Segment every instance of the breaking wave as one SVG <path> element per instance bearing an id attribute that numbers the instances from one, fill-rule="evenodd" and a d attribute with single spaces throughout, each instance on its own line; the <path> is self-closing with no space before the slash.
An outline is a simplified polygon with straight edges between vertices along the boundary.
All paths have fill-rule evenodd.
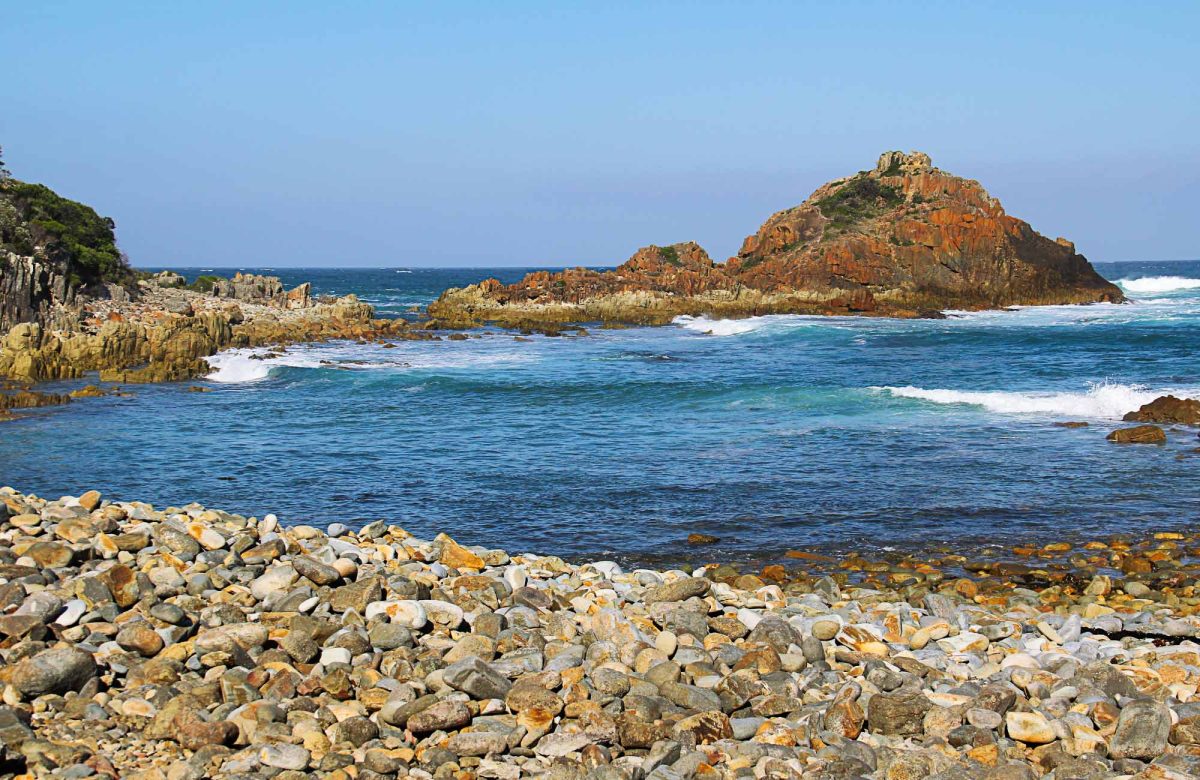
<path id="1" fill-rule="evenodd" d="M 527 351 L 496 349 L 494 345 L 473 349 L 465 345 L 450 346 L 419 344 L 406 344 L 386 351 L 378 345 L 334 344 L 317 344 L 290 348 L 282 352 L 259 348 L 243 348 L 227 350 L 205 359 L 214 370 L 205 378 L 218 383 L 245 383 L 267 379 L 275 367 L 353 370 L 389 369 L 394 370 L 445 370 L 499 368 L 536 359 Z"/>
<path id="2" fill-rule="evenodd" d="M 713 320 L 706 316 L 679 315 L 673 319 L 673 323 L 686 329 L 700 333 L 717 336 L 731 336 L 755 331 L 771 323 L 771 319 L 764 317 L 750 317 L 742 319 L 721 319 Z"/>
<path id="3" fill-rule="evenodd" d="M 280 366 L 309 367 L 320 367 L 321 362 L 301 354 L 279 354 L 259 349 L 243 349 L 228 350 L 204 359 L 215 370 L 206 376 L 209 380 L 222 383 L 242 383 L 262 380 L 268 378 L 273 367 Z"/>
<path id="4" fill-rule="evenodd" d="M 1176 276 L 1156 276 L 1133 279 L 1122 279 L 1115 282 L 1128 293 L 1167 293 L 1187 290 L 1200 289 L 1200 279 Z"/>
<path id="5" fill-rule="evenodd" d="M 1101 419 L 1117 419 L 1168 392 L 1189 397 L 1194 394 L 1177 390 L 1152 391 L 1142 386 L 1106 383 L 1094 383 L 1086 392 L 1039 392 L 971 391 L 944 389 L 929 389 L 911 386 L 871 388 L 898 398 L 916 399 L 938 404 L 954 404 L 980 406 L 992 412 L 1003 414 L 1039 414 Z"/>

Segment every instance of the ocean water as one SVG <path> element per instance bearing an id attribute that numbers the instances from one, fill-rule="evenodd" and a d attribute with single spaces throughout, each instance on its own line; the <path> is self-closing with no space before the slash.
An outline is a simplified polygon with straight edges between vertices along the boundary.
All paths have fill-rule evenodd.
<path id="1" fill-rule="evenodd" d="M 0 483 L 52 497 L 97 487 L 109 496 L 171 505 L 192 501 L 249 514 L 277 513 L 284 522 L 319 525 L 387 519 L 423 536 L 446 530 L 462 542 L 579 557 L 616 556 L 629 560 L 773 559 L 789 548 L 880 550 L 948 544 L 968 551 L 983 546 L 1193 526 L 1200 518 L 1200 443 L 1195 430 L 1172 431 L 1168 446 L 1116 446 L 1104 440 L 1122 414 L 1165 392 L 1200 398 L 1200 262 L 1097 264 L 1135 300 L 1132 304 L 1024 308 L 918 321 L 776 316 L 733 321 L 681 318 L 673 325 L 521 340 L 493 328 L 468 341 L 397 342 L 394 348 L 340 343 L 294 347 L 263 361 L 241 350 L 214 357 L 209 393 L 186 392 L 187 384 L 133 387 L 134 397 L 87 400 L 31 413 L 0 428 Z M 309 279 L 318 292 L 359 294 L 386 316 L 406 316 L 444 289 L 494 275 L 509 282 L 526 269 L 254 270 L 277 273 L 289 284 Z M 718 535 L 722 543 L 691 552 L 681 541 L 692 531 Z M 1054 421 L 1087 421 L 1087 428 L 1055 428 Z"/>

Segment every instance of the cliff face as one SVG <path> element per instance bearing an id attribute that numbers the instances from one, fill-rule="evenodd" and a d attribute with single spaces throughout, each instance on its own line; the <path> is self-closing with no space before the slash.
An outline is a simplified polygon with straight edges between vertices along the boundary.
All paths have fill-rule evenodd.
<path id="1" fill-rule="evenodd" d="M 431 317 L 454 324 L 485 320 L 511 324 L 600 320 L 652 324 L 667 322 L 678 314 L 705 314 L 730 317 L 777 313 L 919 316 L 947 309 L 986 309 L 1021 304 L 1058 304 L 1124 300 L 1118 288 L 1103 279 L 1066 239 L 1050 240 L 1011 215 L 977 183 L 934 169 L 927 154 L 890 152 L 881 156 L 875 169 L 823 185 L 801 205 L 773 214 L 727 263 L 716 265 L 696 243 L 644 248 L 615 270 L 603 272 L 575 269 L 557 273 L 537 272 L 508 287 L 495 280 L 445 292 L 430 308 Z"/>
<path id="2" fill-rule="evenodd" d="M 0 332 L 5 332 L 19 322 L 41 322 L 50 323 L 64 318 L 64 309 L 68 309 L 74 302 L 74 291 L 68 283 L 65 275 L 51 264 L 11 253 L 4 253 L 0 258 Z"/>

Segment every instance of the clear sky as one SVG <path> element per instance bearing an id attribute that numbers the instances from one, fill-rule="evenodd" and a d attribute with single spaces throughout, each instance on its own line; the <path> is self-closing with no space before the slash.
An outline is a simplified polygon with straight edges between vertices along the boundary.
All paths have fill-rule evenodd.
<path id="1" fill-rule="evenodd" d="M 717 259 L 726 258 L 771 212 L 800 203 L 819 183 L 872 166 L 879 153 L 892 148 L 926 150 L 940 168 L 981 180 L 1014 213 L 1047 235 L 1069 237 L 1093 260 L 1200 258 L 1200 67 L 1197 56 L 1200 2 L 1049 2 L 410 3 L 388 2 L 0 2 L 0 144 L 14 176 L 47 184 L 117 220 L 119 241 L 136 265 L 413 266 L 614 264 L 645 244 L 697 240 Z"/>

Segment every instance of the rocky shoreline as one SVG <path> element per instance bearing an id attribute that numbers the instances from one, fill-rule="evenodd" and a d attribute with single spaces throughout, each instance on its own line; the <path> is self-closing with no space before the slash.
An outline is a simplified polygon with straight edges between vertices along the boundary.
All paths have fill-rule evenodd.
<path id="1" fill-rule="evenodd" d="M 789 565 L 744 572 L 728 564 L 658 571 L 467 546 L 444 535 L 425 540 L 378 521 L 355 531 L 332 521 L 325 529 L 189 506 L 158 509 L 139 502 L 110 502 L 95 490 L 50 501 L 3 487 L 0 506 L 0 776 L 187 778 L 259 776 L 282 778 L 740 778 L 1186 778 L 1200 774 L 1200 594 L 1196 592 L 1198 536 L 1174 533 L 1013 548 L 1013 561 L 977 561 L 955 555 L 884 562 L 792 551 Z"/>
<path id="2" fill-rule="evenodd" d="M 140 283 L 139 295 L 99 298 L 72 296 L 70 307 L 57 302 L 38 320 L 15 323 L 0 342 L 0 377 L 26 383 L 77 378 L 96 372 L 101 382 L 132 383 L 175 381 L 202 376 L 211 370 L 203 359 L 224 349 L 314 342 L 336 339 L 431 338 L 422 328 L 404 320 L 375 319 L 372 307 L 351 295 L 338 298 L 312 299 L 307 284 L 285 293 L 277 278 L 238 274 L 230 280 L 215 279 L 211 290 L 199 291 L 180 286 L 182 278 L 168 272 Z"/>
<path id="3" fill-rule="evenodd" d="M 0 335 L 0 423 L 18 419 L 22 410 L 61 405 L 80 398 L 130 394 L 119 385 L 181 381 L 205 376 L 213 370 L 205 359 L 229 348 L 274 347 L 337 340 L 389 343 L 398 340 L 442 338 L 424 322 L 376 318 L 372 307 L 353 296 L 313 298 L 308 283 L 286 291 L 278 278 L 240 273 L 231 278 L 203 277 L 190 285 L 182 276 L 168 271 L 140 280 L 135 294 L 115 285 L 104 295 L 85 294 L 70 287 L 56 271 L 32 258 L 0 258 L 0 280 L 5 281 L 5 312 L 32 319 L 13 322 L 6 335 Z M 34 390 L 36 383 L 86 378 L 93 382 L 66 394 Z"/>

